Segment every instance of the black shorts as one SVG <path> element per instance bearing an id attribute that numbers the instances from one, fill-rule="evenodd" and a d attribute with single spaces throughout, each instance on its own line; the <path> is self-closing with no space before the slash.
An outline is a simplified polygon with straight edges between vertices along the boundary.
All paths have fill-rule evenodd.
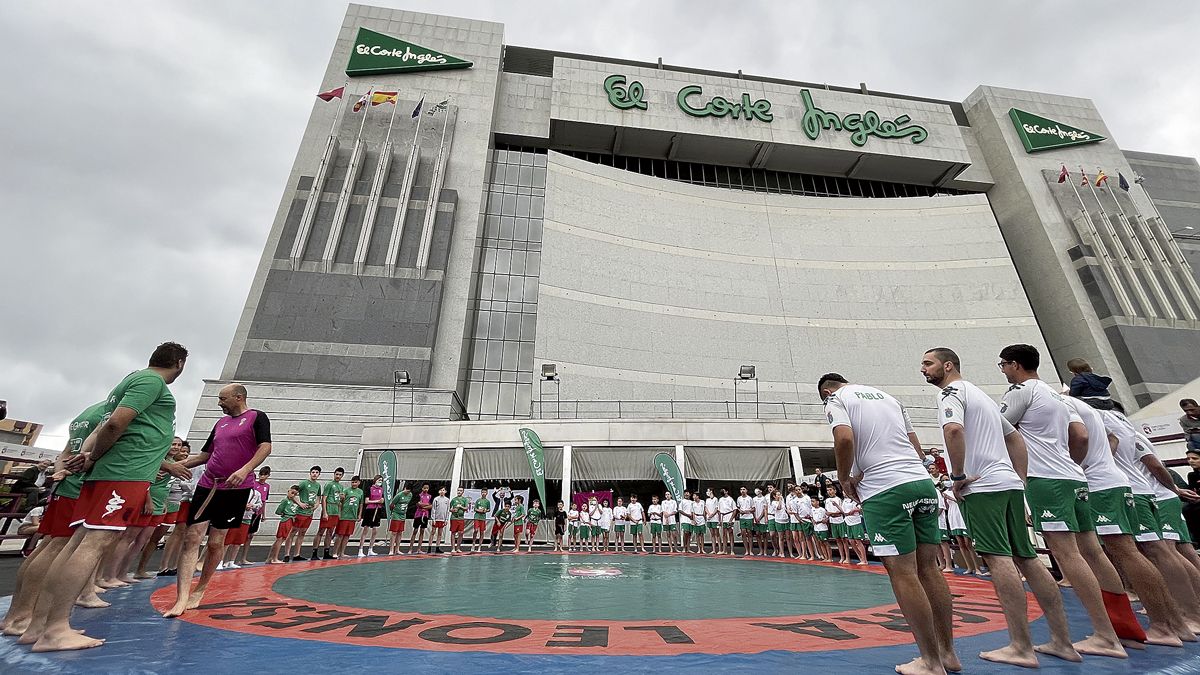
<path id="1" fill-rule="evenodd" d="M 212 528 L 226 530 L 239 527 L 248 501 L 251 488 L 233 489 L 216 489 L 198 486 L 193 495 L 186 524 L 190 526 L 202 522 L 208 522 Z M 209 494 L 215 492 L 209 502 Z M 203 506 L 207 500 L 207 506 Z"/>
<path id="2" fill-rule="evenodd" d="M 419 529 L 422 530 L 427 528 L 429 521 L 429 516 L 427 515 L 420 516 L 414 517 L 413 522 L 413 526 L 415 530 Z"/>
<path id="3" fill-rule="evenodd" d="M 384 509 L 380 508 L 364 509 L 361 522 L 363 527 L 378 527 L 381 522 Z"/>
<path id="4" fill-rule="evenodd" d="M 556 521 L 555 524 L 555 533 L 558 537 L 565 533 L 564 527 L 565 527 L 564 523 Z"/>
<path id="5" fill-rule="evenodd" d="M 252 519 L 249 525 L 248 534 L 251 535 L 256 534 L 259 528 L 261 521 L 261 517 L 259 514 L 255 514 Z"/>

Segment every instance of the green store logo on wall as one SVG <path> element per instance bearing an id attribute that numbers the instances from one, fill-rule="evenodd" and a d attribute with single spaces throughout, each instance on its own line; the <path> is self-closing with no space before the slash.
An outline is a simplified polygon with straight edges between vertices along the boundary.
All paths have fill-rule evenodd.
<path id="1" fill-rule="evenodd" d="M 382 33 L 359 27 L 345 73 L 350 76 L 374 75 L 465 68 L 472 67 L 472 62 L 411 43 Z"/>
<path id="2" fill-rule="evenodd" d="M 1107 140 L 1103 136 L 1089 132 L 1024 111 L 1014 108 L 1009 110 L 1009 115 L 1028 154 L 1029 153 L 1064 147 L 1086 144 Z"/>
<path id="3" fill-rule="evenodd" d="M 808 88 L 800 91 L 804 109 L 801 126 L 808 139 L 816 140 L 823 130 L 849 132 L 851 144 L 861 147 L 873 136 L 886 139 L 909 138 L 913 144 L 919 144 L 928 138 L 928 130 L 917 124 L 912 124 L 909 115 L 902 115 L 892 120 L 885 119 L 873 110 L 842 115 L 826 111 L 816 106 Z M 693 117 L 723 117 L 768 123 L 773 121 L 772 103 L 766 99 L 753 99 L 749 93 L 742 93 L 739 99 L 732 100 L 717 95 L 706 100 L 701 85 L 687 85 L 678 90 L 674 101 L 681 111 Z M 610 105 L 621 110 L 648 110 L 644 85 L 638 81 L 628 81 L 624 75 L 614 74 L 604 80 L 603 87 Z"/>

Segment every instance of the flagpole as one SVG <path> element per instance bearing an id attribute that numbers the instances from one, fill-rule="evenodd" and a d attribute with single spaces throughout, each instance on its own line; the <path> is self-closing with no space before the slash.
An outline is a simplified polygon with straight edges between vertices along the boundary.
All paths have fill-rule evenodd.
<path id="1" fill-rule="evenodd" d="M 1082 215 L 1085 221 L 1090 227 L 1101 256 L 1102 267 L 1106 270 L 1110 278 L 1110 282 L 1117 297 L 1118 303 L 1126 316 L 1132 316 L 1134 313 L 1131 302 L 1113 266 L 1112 256 L 1088 210 L 1083 201 L 1081 195 L 1068 172 L 1067 178 L 1080 206 Z M 1082 173 L 1083 177 L 1086 181 L 1086 173 Z M 1116 243 L 1114 235 L 1114 244 Z"/>
<path id="2" fill-rule="evenodd" d="M 423 114 L 417 114 L 417 123 L 414 134 L 413 140 L 413 144 L 414 152 L 418 144 L 420 130 L 423 119 Z M 419 100 L 423 100 L 426 94 L 423 92 Z"/>
<path id="3" fill-rule="evenodd" d="M 344 113 L 347 101 L 347 94 L 349 81 L 347 79 L 342 86 L 342 96 L 338 98 L 340 102 L 331 126 L 330 132 L 329 136 L 336 136 L 337 129 Z"/>
<path id="4" fill-rule="evenodd" d="M 1144 316 L 1153 317 L 1156 312 L 1146 292 L 1132 267 L 1133 259 L 1130 250 L 1135 242 L 1128 231 L 1126 232 L 1127 238 L 1131 238 L 1129 246 L 1122 242 L 1100 200 L 1095 186 L 1091 180 L 1087 180 L 1088 187 L 1097 203 L 1101 217 L 1125 261 L 1125 270 L 1131 286 L 1140 303 Z M 1136 256 L 1139 252 L 1135 249 L 1132 254 Z M 1140 257 L 1145 259 L 1144 250 Z M 1084 167 L 1080 166 L 1082 173 Z"/>
<path id="5" fill-rule="evenodd" d="M 373 86 L 367 90 L 365 97 L 366 100 L 363 117 L 360 123 L 360 128 L 356 137 L 356 144 L 361 135 L 365 127 L 365 122 L 370 109 L 372 105 L 371 97 L 374 91 Z"/>
<path id="6" fill-rule="evenodd" d="M 385 148 L 390 141 L 390 135 L 392 130 L 392 126 L 398 107 L 398 91 L 396 98 L 392 101 L 393 105 L 393 110 L 389 120 L 387 132 L 384 141 Z"/>

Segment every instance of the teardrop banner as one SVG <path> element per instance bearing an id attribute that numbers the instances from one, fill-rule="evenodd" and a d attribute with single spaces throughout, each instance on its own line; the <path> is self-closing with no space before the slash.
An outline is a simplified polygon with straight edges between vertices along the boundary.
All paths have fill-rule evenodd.
<path id="1" fill-rule="evenodd" d="M 388 450 L 382 453 L 379 458 L 379 472 L 382 476 L 384 480 L 383 490 L 384 494 L 385 515 L 390 519 L 391 515 L 390 510 L 395 491 L 395 481 L 397 476 L 398 460 L 394 451 Z"/>
<path id="2" fill-rule="evenodd" d="M 655 469 L 663 481 L 666 488 L 671 494 L 673 499 L 680 499 L 685 486 L 681 470 L 673 456 L 663 451 L 654 456 Z"/>
<path id="3" fill-rule="evenodd" d="M 540 438 L 533 430 L 522 427 L 519 431 L 525 452 L 530 465 L 531 471 L 538 493 L 544 509 L 548 503 L 545 488 L 545 469 L 544 448 Z"/>

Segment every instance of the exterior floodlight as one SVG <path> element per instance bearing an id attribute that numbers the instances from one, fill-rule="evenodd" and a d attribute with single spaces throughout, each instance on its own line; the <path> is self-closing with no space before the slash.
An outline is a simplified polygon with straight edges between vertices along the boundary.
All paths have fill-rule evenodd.
<path id="1" fill-rule="evenodd" d="M 394 373 L 394 383 L 397 385 L 407 385 L 411 382 L 408 371 L 404 370 L 396 370 Z"/>
<path id="2" fill-rule="evenodd" d="M 742 365 L 739 370 L 738 377 L 743 380 L 751 380 L 756 378 L 756 370 L 754 365 Z"/>
<path id="3" fill-rule="evenodd" d="M 558 379 L 556 364 L 550 363 L 542 364 L 541 370 L 542 380 L 550 381 Z"/>

